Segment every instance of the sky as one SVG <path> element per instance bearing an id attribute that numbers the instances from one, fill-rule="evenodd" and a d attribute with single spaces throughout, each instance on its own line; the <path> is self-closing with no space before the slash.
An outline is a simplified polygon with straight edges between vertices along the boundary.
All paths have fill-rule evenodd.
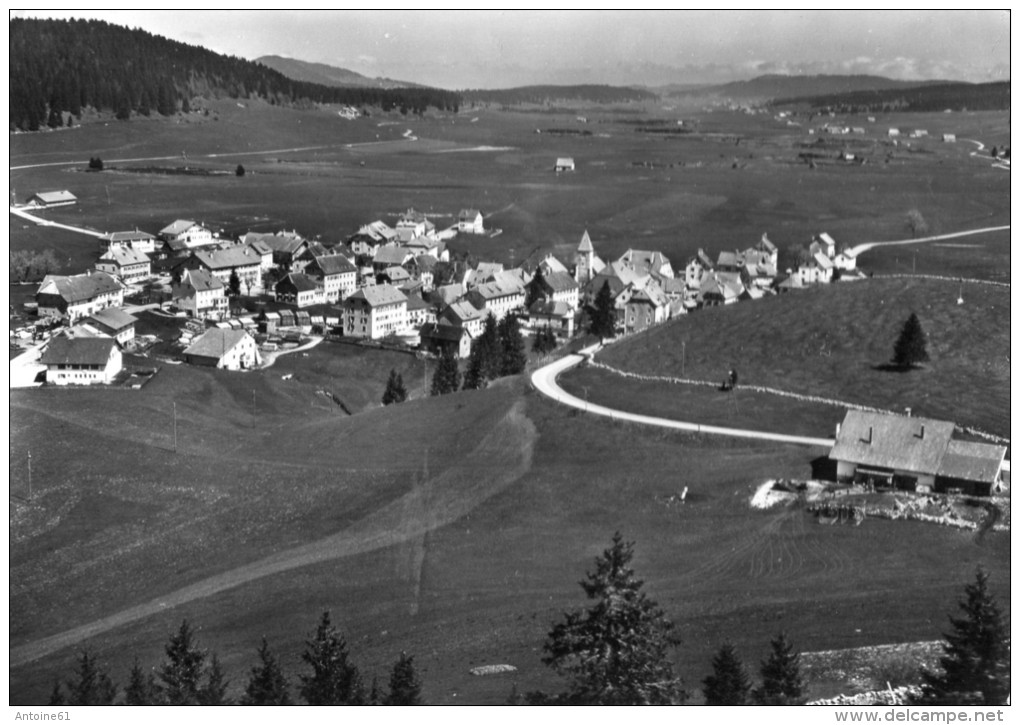
<path id="1" fill-rule="evenodd" d="M 597 11 L 466 10 L 276 11 L 127 10 L 123 11 L 14 11 L 11 16 L 98 18 L 247 59 L 276 55 L 337 66 L 373 77 L 385 77 L 454 89 L 507 87 L 535 83 L 683 84 L 728 82 L 770 73 L 803 74 L 875 74 L 897 79 L 938 79 L 983 82 L 1010 78 L 1010 12 L 997 10 L 938 11 L 926 10 L 788 11 Z"/>

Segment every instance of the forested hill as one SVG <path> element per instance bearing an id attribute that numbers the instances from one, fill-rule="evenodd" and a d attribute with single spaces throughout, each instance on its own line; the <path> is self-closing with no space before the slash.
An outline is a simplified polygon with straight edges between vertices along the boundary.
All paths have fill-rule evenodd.
<path id="1" fill-rule="evenodd" d="M 904 89 L 886 89 L 814 96 L 784 100 L 783 105 L 806 104 L 813 108 L 824 108 L 842 112 L 907 111 L 980 110 L 1009 110 L 1011 101 L 1010 81 L 977 84 L 965 83 L 952 83 Z"/>
<path id="2" fill-rule="evenodd" d="M 598 104 L 621 103 L 656 99 L 658 95 L 643 89 L 602 85 L 586 85 L 566 86 L 539 85 L 504 89 L 482 90 L 466 90 L 461 92 L 465 103 L 513 105 L 528 104 L 543 104 L 561 102 L 588 102 Z"/>
<path id="3" fill-rule="evenodd" d="M 273 55 L 257 57 L 256 62 L 273 69 L 294 80 L 339 87 L 361 87 L 398 88 L 421 87 L 420 84 L 380 77 L 372 78 L 347 69 L 320 63 L 315 63 Z"/>
<path id="4" fill-rule="evenodd" d="M 133 115 L 168 114 L 189 110 L 189 101 L 197 96 L 259 97 L 278 104 L 309 102 L 370 106 L 422 113 L 429 107 L 457 111 L 461 98 L 454 92 L 428 88 L 338 88 L 292 80 L 261 64 L 173 41 L 144 31 L 113 25 L 102 21 L 30 19 L 17 18 L 10 21 L 10 130 L 36 130 L 42 125 L 62 125 L 64 113 L 79 117 L 88 108 L 116 113 L 118 118 L 127 119 Z"/>
<path id="5" fill-rule="evenodd" d="M 720 85 L 673 91 L 669 95 L 676 97 L 711 95 L 746 101 L 775 100 L 861 91 L 875 91 L 889 89 L 902 89 L 948 82 L 944 81 L 900 81 L 879 76 L 861 75 L 791 75 L 769 74 L 744 81 L 737 81 Z"/>

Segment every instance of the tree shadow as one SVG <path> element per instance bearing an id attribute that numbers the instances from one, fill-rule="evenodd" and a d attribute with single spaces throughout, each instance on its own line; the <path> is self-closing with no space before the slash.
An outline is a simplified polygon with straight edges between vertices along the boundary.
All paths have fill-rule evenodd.
<path id="1" fill-rule="evenodd" d="M 837 462 L 831 459 L 827 456 L 821 456 L 811 461 L 812 479 L 817 480 L 836 481 L 837 477 Z"/>

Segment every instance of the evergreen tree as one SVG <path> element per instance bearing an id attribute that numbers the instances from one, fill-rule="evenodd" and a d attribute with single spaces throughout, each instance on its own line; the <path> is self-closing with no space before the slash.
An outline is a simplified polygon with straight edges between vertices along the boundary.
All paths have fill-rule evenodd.
<path id="1" fill-rule="evenodd" d="M 713 673 L 704 679 L 705 705 L 721 705 L 730 706 L 747 704 L 751 688 L 751 682 L 731 643 L 725 643 L 713 660 Z"/>
<path id="2" fill-rule="evenodd" d="M 537 301 L 544 299 L 544 290 L 545 280 L 543 268 L 540 265 L 536 270 L 531 282 L 527 285 L 526 290 L 525 306 L 528 310 Z"/>
<path id="3" fill-rule="evenodd" d="M 764 705 L 792 705 L 801 704 L 804 687 L 799 668 L 799 654 L 794 652 L 792 646 L 786 638 L 785 633 L 781 634 L 771 642 L 772 651 L 767 659 L 761 662 L 762 685 L 753 691 L 752 695 L 755 704 Z"/>
<path id="4" fill-rule="evenodd" d="M 922 671 L 923 688 L 918 703 L 933 705 L 1000 705 L 1006 702 L 1010 693 L 1010 631 L 1004 622 L 998 605 L 988 588 L 988 575 L 979 570 L 975 582 L 965 587 L 965 598 L 958 603 L 964 617 L 950 617 L 952 631 L 944 634 L 943 655 L 940 659 L 940 672 Z"/>
<path id="5" fill-rule="evenodd" d="M 525 345 L 518 321 L 515 315 L 509 313 L 500 321 L 498 329 L 501 351 L 501 360 L 500 371 L 503 376 L 516 375 L 523 372 L 527 363 L 527 355 L 525 349 Z"/>
<path id="6" fill-rule="evenodd" d="M 497 321 L 493 315 L 487 315 L 482 332 L 472 345 L 472 355 L 478 348 L 478 355 L 480 359 L 480 371 L 482 378 L 485 382 L 497 379 L 501 375 L 502 359 L 502 349 Z"/>
<path id="7" fill-rule="evenodd" d="M 557 346 L 557 340 L 555 334 L 550 327 L 540 329 L 536 334 L 532 344 L 532 350 L 537 354 L 544 355 L 555 350 Z"/>
<path id="8" fill-rule="evenodd" d="M 608 280 L 604 283 L 596 295 L 590 313 L 590 324 L 589 333 L 603 339 L 615 336 L 615 324 L 616 312 L 612 292 Z"/>
<path id="9" fill-rule="evenodd" d="M 246 171 L 243 165 L 239 164 L 236 169 L 235 171 L 235 175 L 239 177 L 243 177 L 245 175 Z"/>
<path id="10" fill-rule="evenodd" d="M 326 705 L 363 704 L 365 699 L 363 687 L 357 668 L 350 662 L 347 644 L 345 640 L 331 623 L 329 611 L 324 611 L 313 639 L 306 641 L 306 650 L 301 657 L 312 669 L 312 675 L 301 675 L 300 695 L 311 705 Z"/>
<path id="11" fill-rule="evenodd" d="M 379 705 L 382 701 L 382 694 L 379 688 L 377 678 L 373 676 L 368 702 L 371 705 Z"/>
<path id="12" fill-rule="evenodd" d="M 561 695 L 549 697 L 541 693 L 529 693 L 529 702 L 594 705 L 682 704 L 688 698 L 669 655 L 680 643 L 680 638 L 662 609 L 641 590 L 643 582 L 637 579 L 629 565 L 633 557 L 633 544 L 624 542 L 620 534 L 616 532 L 611 546 L 596 561 L 596 567 L 581 584 L 588 598 L 594 601 L 590 608 L 567 613 L 563 622 L 556 624 L 545 642 L 543 662 L 569 680 L 568 690 Z"/>
<path id="13" fill-rule="evenodd" d="M 293 705 L 289 693 L 289 685 L 279 662 L 269 649 L 266 639 L 264 637 L 258 650 L 259 664 L 251 668 L 249 680 L 243 696 L 240 701 L 242 705 Z"/>
<path id="14" fill-rule="evenodd" d="M 241 282 L 236 270 L 237 269 L 232 269 L 228 282 L 227 294 L 232 297 L 236 297 L 240 295 L 241 291 Z"/>
<path id="15" fill-rule="evenodd" d="M 78 657 L 78 667 L 75 680 L 70 680 L 65 683 L 68 691 L 65 704 L 72 705 L 111 705 L 116 695 L 116 687 L 105 671 L 99 668 L 94 657 L 86 650 L 82 650 Z"/>
<path id="16" fill-rule="evenodd" d="M 421 695 L 422 684 L 413 664 L 413 657 L 402 652 L 398 660 L 394 665 L 391 674 L 389 685 L 389 694 L 384 701 L 386 705 L 419 705 L 424 704 Z"/>
<path id="17" fill-rule="evenodd" d="M 391 369 L 390 375 L 382 399 L 383 406 L 387 406 L 393 403 L 403 403 L 407 398 L 407 392 L 402 379 L 402 376 L 395 371 L 395 369 Z"/>
<path id="18" fill-rule="evenodd" d="M 432 378 L 431 395 L 436 396 L 456 392 L 460 387 L 461 378 L 457 359 L 454 354 L 452 345 L 443 346 L 437 366 Z"/>
<path id="19" fill-rule="evenodd" d="M 905 323 L 895 344 L 893 362 L 897 366 L 903 368 L 913 367 L 918 363 L 928 361 L 929 357 L 927 353 L 925 335 L 917 315 L 912 312 Z"/>
<path id="20" fill-rule="evenodd" d="M 226 679 L 217 656 L 214 652 L 207 672 L 206 683 L 200 690 L 198 697 L 200 705 L 208 706 L 227 705 L 232 704 L 226 696 L 226 690 L 229 683 Z"/>
<path id="21" fill-rule="evenodd" d="M 196 705 L 200 703 L 201 679 L 207 652 L 198 648 L 194 641 L 194 634 L 185 618 L 176 634 L 172 635 L 165 649 L 167 660 L 159 669 L 158 676 L 161 683 L 162 695 L 168 705 Z"/>
<path id="22" fill-rule="evenodd" d="M 159 689 L 154 676 L 151 672 L 146 675 L 142 670 L 137 658 L 135 658 L 129 677 L 128 685 L 125 690 L 125 704 L 133 706 L 139 706 L 154 705 L 159 703 Z"/>
<path id="23" fill-rule="evenodd" d="M 480 345 L 473 345 L 469 358 L 467 371 L 464 376 L 463 389 L 467 390 L 484 389 L 487 385 L 487 381 L 482 371 L 483 365 Z"/>

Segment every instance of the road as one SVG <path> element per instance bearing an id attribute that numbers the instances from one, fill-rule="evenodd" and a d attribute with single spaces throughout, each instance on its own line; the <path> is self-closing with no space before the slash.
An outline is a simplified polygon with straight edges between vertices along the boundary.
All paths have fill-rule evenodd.
<path id="1" fill-rule="evenodd" d="M 607 417 L 613 420 L 627 421 L 666 428 L 705 434 L 815 446 L 830 449 L 835 442 L 831 439 L 796 436 L 774 433 L 705 425 L 631 413 L 601 406 L 578 398 L 568 393 L 558 386 L 556 379 L 558 375 L 583 361 L 586 355 L 594 354 L 601 346 L 595 345 L 575 354 L 566 356 L 532 373 L 532 383 L 539 392 L 561 403 L 592 414 Z"/>
<path id="2" fill-rule="evenodd" d="M 37 217 L 29 213 L 22 207 L 18 207 L 10 206 L 10 213 L 41 226 L 58 228 L 99 238 L 106 237 L 105 233 L 53 222 L 42 218 Z"/>
<path id="3" fill-rule="evenodd" d="M 847 250 L 847 255 L 855 257 L 873 248 L 880 246 L 887 246 L 906 245 L 951 239 L 988 233 L 999 231 L 1010 231 L 1010 225 L 989 227 L 952 233 L 897 241 L 873 242 L 863 243 Z"/>

